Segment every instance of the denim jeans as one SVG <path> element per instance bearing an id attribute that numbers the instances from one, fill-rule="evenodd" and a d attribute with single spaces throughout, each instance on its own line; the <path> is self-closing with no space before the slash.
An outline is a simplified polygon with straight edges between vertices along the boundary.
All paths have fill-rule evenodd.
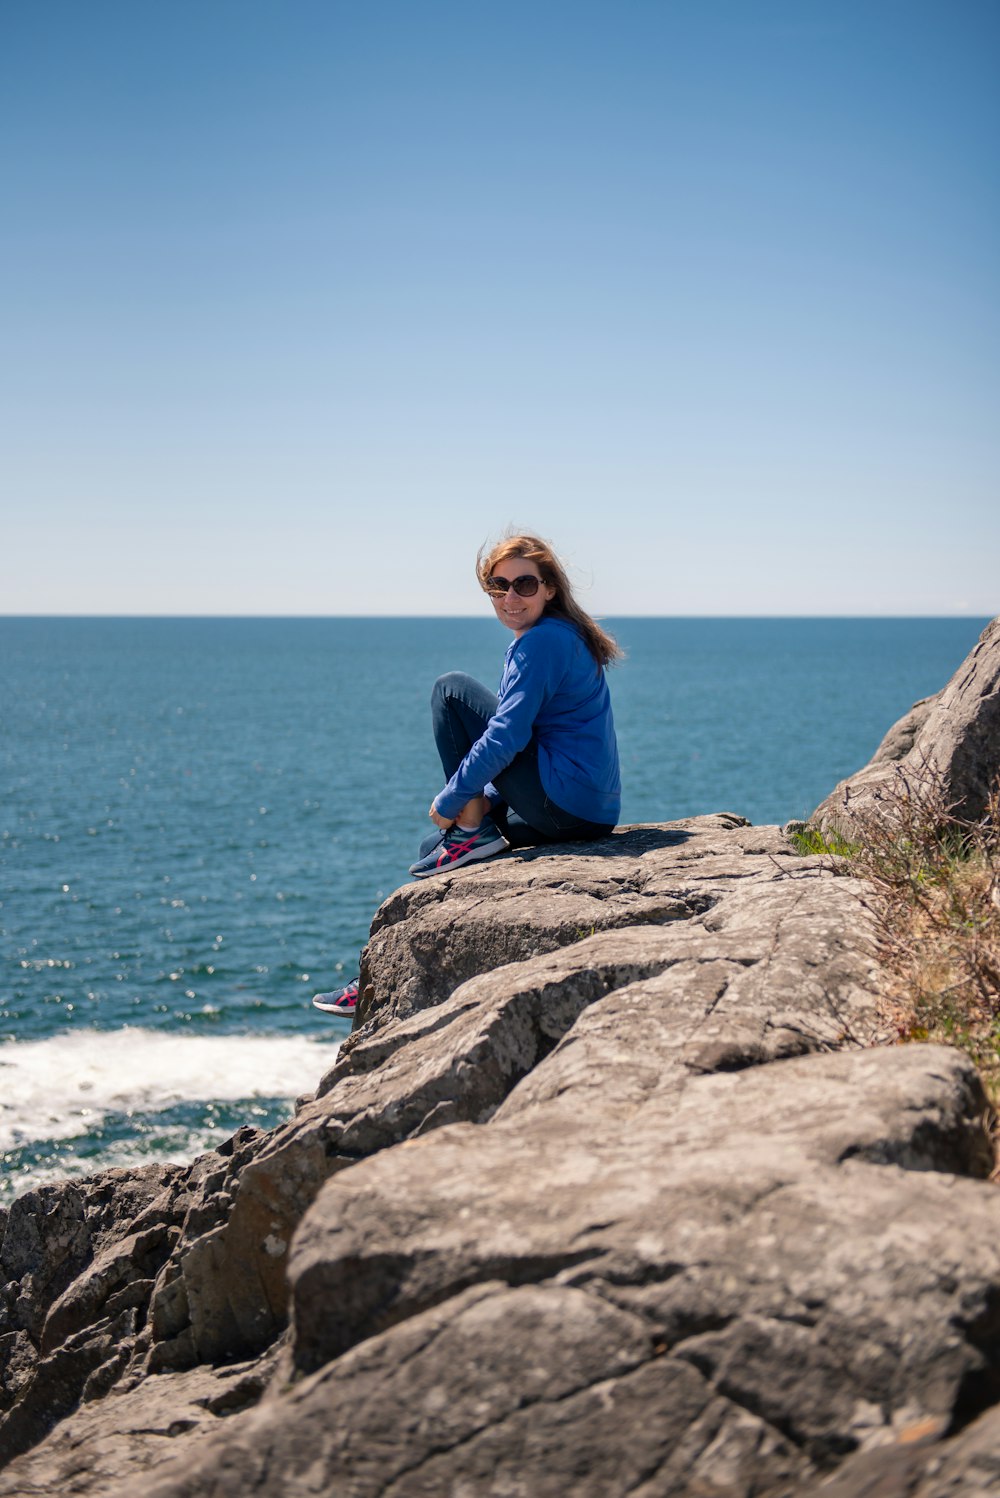
<path id="1" fill-rule="evenodd" d="M 491 805 L 491 814 L 513 848 L 545 843 L 585 840 L 603 837 L 613 830 L 613 825 L 593 823 L 565 811 L 548 797 L 541 781 L 535 737 L 492 782 L 504 799 Z M 497 709 L 497 696 L 466 673 L 452 672 L 437 679 L 432 694 L 432 719 L 434 736 L 446 781 L 450 779 Z"/>

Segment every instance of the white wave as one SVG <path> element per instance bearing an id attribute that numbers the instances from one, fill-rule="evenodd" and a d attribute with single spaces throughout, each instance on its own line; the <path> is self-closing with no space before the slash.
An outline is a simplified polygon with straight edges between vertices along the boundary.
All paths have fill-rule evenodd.
<path id="1" fill-rule="evenodd" d="M 107 1114 L 154 1113 L 182 1103 L 234 1102 L 256 1098 L 291 1099 L 314 1088 L 333 1063 L 338 1045 L 305 1037 L 175 1035 L 163 1032 L 127 1027 L 115 1032 L 77 1030 L 34 1042 L 10 1042 L 0 1046 L 0 1152 L 39 1141 L 69 1139 L 99 1128 Z"/>

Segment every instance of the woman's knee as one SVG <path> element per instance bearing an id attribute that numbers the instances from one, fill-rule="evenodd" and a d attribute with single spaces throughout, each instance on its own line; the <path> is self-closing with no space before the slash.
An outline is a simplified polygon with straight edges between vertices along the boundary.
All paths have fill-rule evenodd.
<path id="1" fill-rule="evenodd" d="M 444 674 L 435 681 L 432 690 L 431 699 L 432 705 L 437 705 L 452 697 L 459 696 L 467 689 L 470 684 L 479 685 L 465 672 L 452 671 Z"/>

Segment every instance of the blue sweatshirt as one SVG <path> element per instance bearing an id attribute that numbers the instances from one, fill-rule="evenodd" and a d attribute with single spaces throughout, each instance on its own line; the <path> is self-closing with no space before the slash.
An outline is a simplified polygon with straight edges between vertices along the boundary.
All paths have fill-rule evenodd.
<path id="1" fill-rule="evenodd" d="M 541 783 L 547 796 L 567 813 L 595 823 L 614 826 L 620 814 L 620 770 L 610 697 L 603 669 L 597 664 L 573 623 L 545 615 L 507 649 L 496 712 L 443 791 L 435 798 L 434 807 L 443 817 L 454 817 L 469 800 L 482 793 L 535 735 Z"/>

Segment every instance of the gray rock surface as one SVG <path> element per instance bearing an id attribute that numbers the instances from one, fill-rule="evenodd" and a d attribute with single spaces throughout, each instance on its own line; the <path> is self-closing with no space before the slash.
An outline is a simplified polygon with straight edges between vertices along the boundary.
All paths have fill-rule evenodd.
<path id="1" fill-rule="evenodd" d="M 51 1498 L 52 1493 L 104 1495 L 119 1485 L 133 1497 L 148 1487 L 149 1473 L 171 1459 L 179 1445 L 189 1457 L 204 1437 L 215 1430 L 230 1414 L 257 1404 L 273 1371 L 274 1355 L 249 1364 L 236 1364 L 216 1369 L 201 1367 L 184 1373 L 150 1376 L 132 1389 L 113 1388 L 104 1396 L 86 1400 L 54 1428 L 50 1436 L 0 1474 L 2 1492 L 25 1498 Z"/>
<path id="2" fill-rule="evenodd" d="M 598 845 L 517 854 L 396 891 L 377 916 L 363 962 L 363 1022 L 291 1122 L 264 1135 L 249 1130 L 188 1168 L 114 1177 L 101 1216 L 89 1182 L 10 1209 L 3 1246 L 7 1411 L 0 1495 L 65 1491 L 124 1498 L 141 1482 L 150 1498 L 263 1494 L 438 1495 L 799 1495 L 872 1460 L 924 1478 L 922 1435 L 938 1455 L 958 1450 L 1000 1398 L 1000 1217 L 983 1094 L 971 1065 L 947 1048 L 883 1048 L 867 890 L 817 858 L 800 857 L 781 833 L 726 815 L 621 831 Z"/>
<path id="3" fill-rule="evenodd" d="M 1000 1409 L 992 1408 L 950 1440 L 939 1443 L 940 1422 L 928 1421 L 925 1427 L 914 1427 L 912 1441 L 861 1453 L 847 1460 L 836 1475 L 809 1489 L 810 1498 L 991 1498 L 1000 1491 Z"/>
<path id="4" fill-rule="evenodd" d="M 973 820 L 982 814 L 991 788 L 1000 774 L 1000 617 L 988 624 L 972 651 L 940 693 L 916 703 L 888 732 L 868 765 L 840 783 L 813 813 L 811 821 L 825 832 L 852 838 L 858 834 L 859 819 L 880 814 L 880 805 L 901 775 L 912 791 L 919 789 L 921 776 L 929 772 L 941 782 L 946 797 L 960 815 Z"/>
<path id="5" fill-rule="evenodd" d="M 714 896 L 700 882 L 684 878 L 687 862 L 681 854 L 696 825 L 702 838 L 711 827 L 724 831 L 748 826 L 742 817 L 725 814 L 657 827 L 624 828 L 599 843 L 570 844 L 530 850 L 483 865 L 470 882 L 467 870 L 402 887 L 382 905 L 373 922 L 369 944 L 362 955 L 358 1023 L 371 1022 L 380 1029 L 449 995 L 463 980 L 513 961 L 575 943 L 596 931 L 690 919 L 709 907 Z M 699 859 L 708 850 L 699 842 Z"/>
<path id="6" fill-rule="evenodd" d="M 977 1180 L 991 1160 L 979 1122 L 983 1102 L 973 1070 L 953 1052 L 918 1050 L 815 1055 L 739 1073 L 674 1079 L 606 1127 L 583 1111 L 573 1131 L 548 1101 L 511 1099 L 488 1127 L 452 1126 L 333 1178 L 305 1219 L 293 1255 L 293 1361 L 318 1371 L 217 1433 L 200 1451 L 162 1471 L 153 1498 L 222 1492 L 397 1494 L 789 1493 L 853 1449 L 886 1443 L 987 1396 L 997 1367 L 992 1302 L 1000 1273 L 1000 1200 Z M 954 1214 L 970 1229 L 956 1245 Z M 559 1048 L 541 1068 L 562 1069 Z"/>
<path id="7" fill-rule="evenodd" d="M 286 1248 L 303 1214 L 327 1178 L 370 1154 L 456 1120 L 484 1121 L 594 998 L 678 959 L 678 941 L 740 919 L 741 909 L 783 880 L 795 884 L 780 907 L 802 905 L 807 883 L 825 878 L 817 860 L 799 859 L 778 829 L 749 829 L 740 818 L 721 816 L 651 828 L 627 829 L 588 849 L 524 854 L 406 887 L 385 902 L 361 965 L 376 1011 L 343 1047 L 336 1065 L 288 1125 L 274 1132 L 211 1198 L 211 1212 L 192 1212 L 152 1294 L 153 1368 L 257 1355 L 287 1321 Z M 495 1013 L 454 983 L 532 952 L 579 950 L 588 939 L 583 972 L 539 996 L 499 999 L 505 980 L 492 990 Z M 846 1023 L 874 1025 L 870 1000 L 863 1019 L 853 1012 L 843 1020 L 826 1012 L 840 1001 L 837 968 L 811 986 L 813 1008 L 800 1021 L 830 1038 Z M 870 981 L 873 957 L 856 946 L 852 918 L 841 915 L 839 960 L 850 968 L 848 1008 L 857 984 Z M 748 931 L 745 941 L 763 952 L 771 938 Z M 684 938 L 676 908 L 689 909 Z M 394 989 L 380 976 L 383 961 L 393 975 Z M 746 927 L 754 928 L 759 917 L 744 914 Z M 819 927 L 830 920 L 824 901 Z M 413 976 L 405 980 L 407 951 Z M 449 916 L 453 900 L 460 919 Z"/>
<path id="8" fill-rule="evenodd" d="M 105 1364 L 119 1365 L 148 1303 L 153 1274 L 165 1256 L 177 1214 L 173 1207 L 190 1173 L 173 1166 L 152 1165 L 135 1171 L 111 1170 L 87 1182 L 42 1187 L 19 1198 L 6 1214 L 0 1257 L 0 1412 L 16 1404 L 16 1411 L 0 1415 L 0 1463 L 43 1436 L 55 1419 L 75 1407 L 87 1383 Z M 48 1332 L 49 1324 L 88 1281 L 100 1282 L 103 1273 L 104 1293 L 87 1315 L 70 1324 L 63 1318 L 58 1337 Z"/>

